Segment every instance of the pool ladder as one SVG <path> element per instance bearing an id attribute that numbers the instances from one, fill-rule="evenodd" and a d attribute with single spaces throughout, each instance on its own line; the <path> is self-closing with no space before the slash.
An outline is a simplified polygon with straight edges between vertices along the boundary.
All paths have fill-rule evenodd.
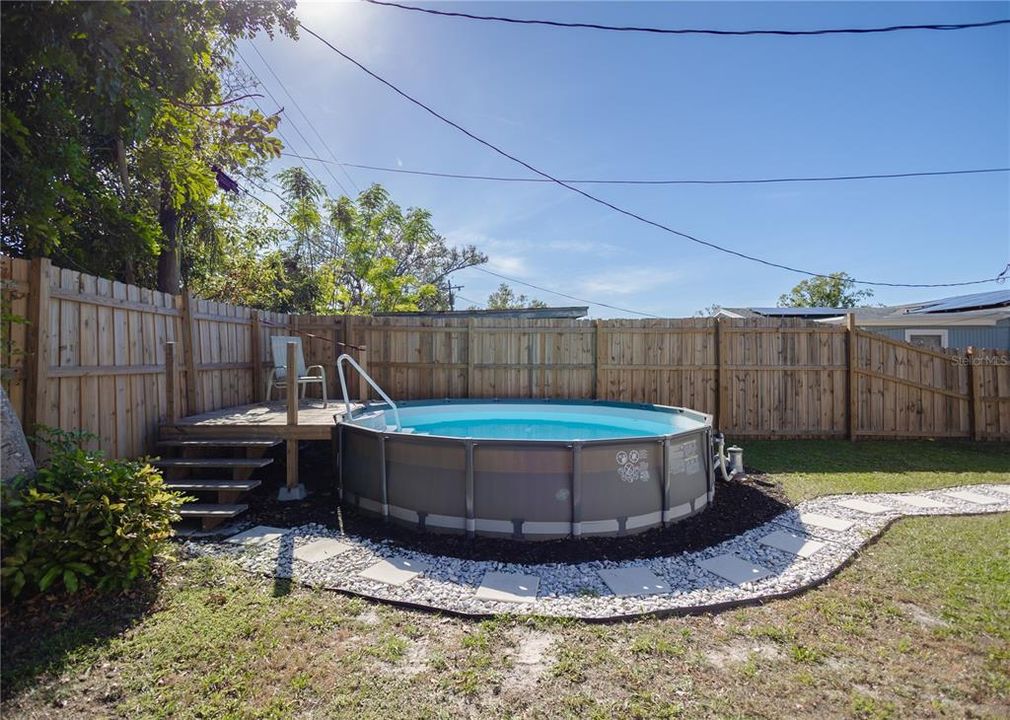
<path id="1" fill-rule="evenodd" d="M 403 430 L 397 406 L 374 380 L 359 364 L 354 358 L 345 353 L 340 356 L 337 361 L 337 370 L 345 405 L 345 418 L 350 418 L 352 409 L 346 381 L 344 366 L 345 362 L 350 364 L 368 383 L 388 405 L 392 408 L 397 431 Z"/>

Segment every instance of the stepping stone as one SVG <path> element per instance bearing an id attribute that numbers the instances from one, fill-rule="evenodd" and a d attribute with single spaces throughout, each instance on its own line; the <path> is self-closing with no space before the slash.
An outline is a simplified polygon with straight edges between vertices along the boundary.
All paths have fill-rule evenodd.
<path id="1" fill-rule="evenodd" d="M 530 575 L 496 572 L 487 572 L 476 592 L 476 598 L 484 600 L 531 603 L 536 600 L 539 582 L 539 577 Z"/>
<path id="2" fill-rule="evenodd" d="M 982 505 L 999 504 L 999 500 L 982 494 L 970 491 L 951 491 L 942 493 L 947 496 L 969 502 L 975 504 Z"/>
<path id="3" fill-rule="evenodd" d="M 364 578 L 395 586 L 403 585 L 427 569 L 427 566 L 423 563 L 403 557 L 396 557 L 382 560 L 358 573 L 358 576 Z"/>
<path id="4" fill-rule="evenodd" d="M 280 539 L 288 532 L 287 529 L 268 526 L 257 526 L 250 529 L 227 538 L 225 542 L 236 544 L 250 546 L 260 545 Z"/>
<path id="5" fill-rule="evenodd" d="M 747 582 L 756 581 L 774 574 L 772 570 L 759 566 L 732 554 L 725 554 L 695 563 L 704 569 L 737 585 Z"/>
<path id="6" fill-rule="evenodd" d="M 622 597 L 645 595 L 664 594 L 669 593 L 671 589 L 668 583 L 644 567 L 629 567 L 597 571 L 598 575 L 615 595 Z"/>
<path id="7" fill-rule="evenodd" d="M 811 539 L 801 534 L 777 531 L 758 539 L 759 543 L 805 558 L 809 557 L 825 547 L 825 543 Z"/>
<path id="8" fill-rule="evenodd" d="M 1003 494 L 1010 495 L 1010 485 L 998 485 L 990 488 L 995 491 Z"/>
<path id="9" fill-rule="evenodd" d="M 849 529 L 855 524 L 851 521 L 842 519 L 817 513 L 799 513 L 798 519 L 801 524 L 814 526 L 836 531 L 844 531 Z"/>
<path id="10" fill-rule="evenodd" d="M 859 499 L 851 499 L 837 502 L 839 506 L 869 514 L 880 514 L 889 510 L 887 506 Z"/>
<path id="11" fill-rule="evenodd" d="M 895 499 L 908 505 L 921 508 L 933 508 L 950 507 L 949 503 L 945 503 L 920 495 L 911 494 L 907 495 L 896 495 Z"/>
<path id="12" fill-rule="evenodd" d="M 351 549 L 352 545 L 331 539 L 322 539 L 296 548 L 293 553 L 294 558 L 309 563 L 314 563 L 322 561 L 338 555 Z"/>

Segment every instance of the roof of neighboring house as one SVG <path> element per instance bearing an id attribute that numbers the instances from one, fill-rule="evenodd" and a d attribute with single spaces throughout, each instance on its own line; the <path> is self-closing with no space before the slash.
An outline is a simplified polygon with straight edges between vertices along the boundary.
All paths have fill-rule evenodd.
<path id="1" fill-rule="evenodd" d="M 889 326 L 968 325 L 992 325 L 1002 320 L 1010 319 L 1010 290 L 997 290 L 892 306 L 848 308 L 805 307 L 769 308 L 756 307 L 744 308 L 723 308 L 716 314 L 733 318 L 778 317 L 805 318 L 829 324 L 840 324 L 845 322 L 845 314 L 855 313 L 857 323 L 864 325 Z"/>
<path id="2" fill-rule="evenodd" d="M 722 308 L 715 314 L 727 317 L 736 318 L 776 317 L 789 318 L 817 318 L 837 316 L 841 312 L 846 312 L 837 308 L 819 307 L 750 307 L 748 308 Z"/>
<path id="3" fill-rule="evenodd" d="M 413 317 L 452 318 L 485 317 L 511 319 L 574 319 L 585 317 L 588 313 L 588 306 L 572 306 L 566 307 L 525 308 L 498 310 L 459 310 L 436 312 L 419 311 L 415 312 L 401 312 L 375 313 L 374 317 Z"/>

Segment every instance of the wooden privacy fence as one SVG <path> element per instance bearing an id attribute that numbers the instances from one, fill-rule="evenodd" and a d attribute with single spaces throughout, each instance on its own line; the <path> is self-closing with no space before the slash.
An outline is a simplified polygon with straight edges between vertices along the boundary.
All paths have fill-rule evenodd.
<path id="1" fill-rule="evenodd" d="M 717 426 L 732 437 L 920 437 L 1010 439 L 1010 354 L 1004 352 L 940 353 L 856 329 L 798 321 L 687 319 L 649 320 L 508 320 L 489 318 L 291 316 L 144 289 L 53 266 L 47 260 L 2 259 L 4 310 L 2 336 L 3 383 L 19 416 L 29 431 L 37 423 L 95 433 L 99 447 L 122 458 L 150 450 L 159 426 L 172 413 L 181 416 L 263 401 L 263 384 L 271 367 L 270 336 L 301 335 L 307 363 L 326 367 L 331 398 L 339 395 L 335 363 L 346 342 L 363 359 L 374 378 L 395 399 L 490 397 L 600 399 L 687 406 L 715 415 Z M 171 341 L 179 383 L 167 381 L 165 347 Z"/>
<path id="2" fill-rule="evenodd" d="M 489 397 L 599 399 L 686 406 L 714 415 L 718 428 L 737 437 L 857 437 L 1010 439 L 1010 352 L 940 353 L 861 330 L 794 320 L 731 320 L 708 318 L 653 320 L 530 320 L 397 318 L 349 318 L 348 341 L 368 347 L 368 371 L 394 399 Z"/>
<path id="3" fill-rule="evenodd" d="M 262 394 L 266 371 L 270 369 L 269 336 L 288 333 L 288 316 L 194 298 L 189 295 L 170 295 L 56 267 L 46 259 L 3 259 L 4 306 L 2 355 L 4 388 L 28 432 L 38 423 L 68 430 L 84 430 L 97 436 L 97 446 L 119 458 L 147 453 L 170 406 L 166 384 L 165 343 L 173 342 L 180 381 L 171 404 L 180 416 L 257 401 Z"/>

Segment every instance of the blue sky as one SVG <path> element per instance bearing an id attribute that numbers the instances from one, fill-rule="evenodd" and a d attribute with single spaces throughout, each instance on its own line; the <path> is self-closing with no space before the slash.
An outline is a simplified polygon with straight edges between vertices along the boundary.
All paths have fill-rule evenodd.
<path id="1" fill-rule="evenodd" d="M 724 178 L 877 173 L 1010 166 L 1010 28 L 807 38 L 656 36 L 504 25 L 434 17 L 356 2 L 298 4 L 301 21 L 379 74 L 474 132 L 558 177 Z M 1010 261 L 1010 175 L 992 174 L 897 180 L 744 186 L 589 187 L 591 192 L 652 219 L 731 248 L 820 272 L 844 271 L 867 280 L 932 283 L 993 277 Z M 490 256 L 488 269 L 569 294 L 662 316 L 686 316 L 710 305 L 770 305 L 803 277 L 729 257 L 616 214 L 557 186 L 426 178 L 348 168 L 358 187 L 381 181 L 401 205 L 429 208 L 437 229 L 453 243 L 474 243 Z M 257 38 L 254 44 L 343 162 L 462 173 L 523 175 L 518 167 L 410 105 L 304 33 L 300 40 Z M 989 20 L 1010 15 L 1006 3 L 730 3 L 431 3 L 435 7 L 481 13 L 620 24 L 725 28 L 807 28 Z M 298 153 L 329 155 L 246 42 L 241 44 L 243 56 L 286 109 L 281 128 Z M 877 288 L 873 301 L 887 304 L 959 294 L 962 290 Z M 500 280 L 473 269 L 455 275 L 465 298 L 483 301 Z M 516 289 L 556 305 L 579 303 L 517 285 Z M 320 164 L 307 162 L 335 196 L 341 192 Z M 593 317 L 619 317 L 626 314 L 593 305 Z M 299 125 L 312 147 L 304 144 L 290 125 Z M 281 158 L 275 171 L 297 161 Z"/>

